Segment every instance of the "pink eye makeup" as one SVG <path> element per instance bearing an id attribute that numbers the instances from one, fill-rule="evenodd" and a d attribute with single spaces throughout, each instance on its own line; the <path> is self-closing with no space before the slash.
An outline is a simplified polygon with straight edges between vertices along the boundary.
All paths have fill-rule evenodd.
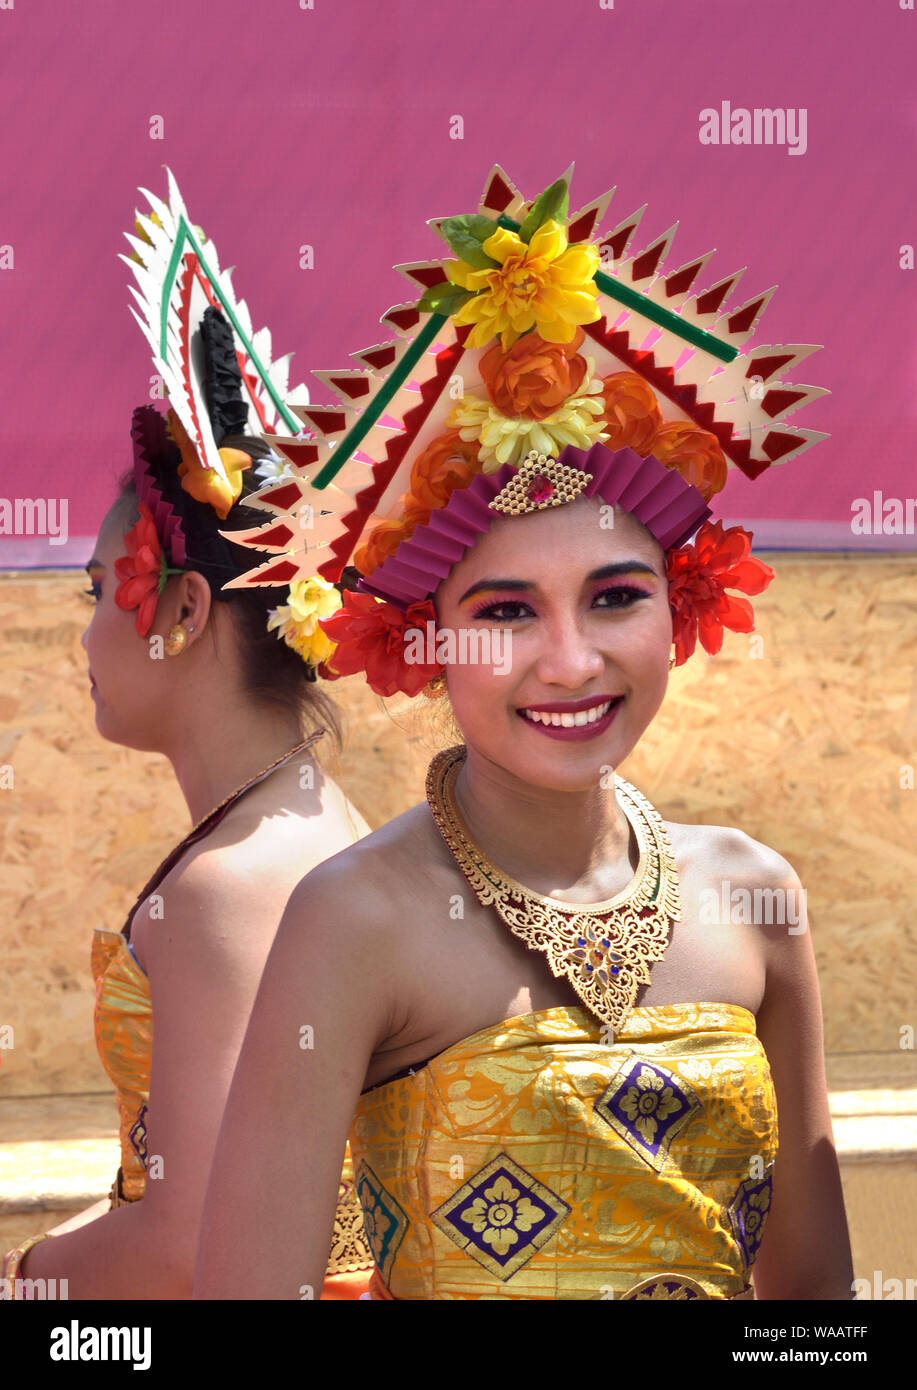
<path id="1" fill-rule="evenodd" d="M 642 599 L 651 597 L 656 591 L 657 586 L 641 576 L 636 582 L 624 582 L 597 588 L 591 599 L 592 605 L 599 608 L 623 609 L 631 607 Z M 488 619 L 496 621 L 512 621 L 513 617 L 519 616 L 518 610 L 524 608 L 531 610 L 531 604 L 527 599 L 504 597 L 486 599 L 475 605 L 471 614 L 472 619 Z"/>
<path id="2" fill-rule="evenodd" d="M 524 598 L 511 598 L 504 596 L 497 598 L 493 597 L 489 600 L 483 600 L 474 606 L 471 615 L 472 619 L 483 618 L 489 618 L 501 621 L 500 610 L 531 606 Z"/>

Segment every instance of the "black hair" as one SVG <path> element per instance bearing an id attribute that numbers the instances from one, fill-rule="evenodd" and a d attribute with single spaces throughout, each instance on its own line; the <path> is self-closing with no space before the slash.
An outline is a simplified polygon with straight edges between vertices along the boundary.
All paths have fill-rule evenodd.
<path id="1" fill-rule="evenodd" d="M 271 449 L 261 438 L 243 432 L 249 410 L 241 395 L 241 379 L 236 362 L 232 331 L 219 311 L 207 308 L 200 331 L 207 357 L 206 396 L 217 446 L 241 450 L 251 457 L 254 466 L 242 470 L 242 492 L 222 522 L 210 504 L 196 501 L 182 486 L 178 471 L 182 460 L 178 446 L 166 435 L 163 418 L 150 406 L 141 413 L 149 470 L 163 498 L 179 516 L 187 550 L 183 569 L 200 573 L 208 583 L 213 601 L 228 604 L 238 632 L 246 693 L 258 701 L 293 713 L 303 728 L 326 726 L 339 747 L 341 738 L 336 708 L 330 697 L 316 688 L 317 673 L 276 631 L 266 629 L 270 611 L 284 604 L 288 596 L 286 586 L 256 586 L 223 590 L 224 583 L 275 556 L 234 543 L 219 534 L 219 530 L 245 530 L 266 522 L 267 513 L 245 505 L 244 498 L 265 485 L 255 473 L 254 464 L 270 455 Z M 132 519 L 140 518 L 133 467 L 118 478 L 118 502 L 133 498 Z M 177 568 L 173 557 L 167 553 L 168 565 Z M 128 518 L 125 530 L 134 523 Z"/>

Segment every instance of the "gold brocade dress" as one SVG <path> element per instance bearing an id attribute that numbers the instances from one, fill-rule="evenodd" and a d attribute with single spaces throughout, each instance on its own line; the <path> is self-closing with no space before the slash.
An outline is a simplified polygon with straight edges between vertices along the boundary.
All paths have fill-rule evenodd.
<path id="1" fill-rule="evenodd" d="M 214 828 L 240 794 L 267 774 L 262 774 L 219 807 L 172 851 L 143 889 L 121 933 L 95 929 L 91 961 L 96 990 L 94 1018 L 96 1044 L 103 1065 L 115 1088 L 120 1122 L 121 1165 L 111 1192 L 111 1207 L 143 1198 L 149 1160 L 146 1129 L 153 1041 L 153 1017 L 148 978 L 136 958 L 129 940 L 130 922 L 137 907 L 150 895 L 188 846 Z M 366 1292 L 373 1261 L 363 1236 L 361 1211 L 354 1192 L 350 1152 L 348 1147 L 341 1179 L 331 1251 L 321 1297 L 327 1300 L 357 1299 Z"/>
<path id="2" fill-rule="evenodd" d="M 381 1084 L 361 1096 L 350 1137 L 356 1185 L 375 1266 L 370 1293 L 379 1299 L 668 1299 L 754 1297 L 749 1278 L 767 1218 L 778 1135 L 775 1091 L 753 1014 L 739 1006 L 715 1002 L 634 1008 L 608 1045 L 602 1042 L 602 1025 L 582 1006 L 562 1006 L 510 1018 L 463 1039 L 408 1075 Z"/>

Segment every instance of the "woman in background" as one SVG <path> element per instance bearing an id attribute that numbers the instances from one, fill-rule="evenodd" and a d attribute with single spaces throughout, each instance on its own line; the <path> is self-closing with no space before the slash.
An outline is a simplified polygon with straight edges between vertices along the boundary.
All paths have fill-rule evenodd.
<path id="1" fill-rule="evenodd" d="M 267 954 L 290 892 L 308 870 L 368 832 L 368 826 L 316 760 L 326 734 L 340 741 L 332 704 L 315 684 L 322 661 L 333 648 L 315 621 L 338 606 L 336 590 L 318 580 L 281 595 L 263 588 L 242 591 L 223 588 L 250 563 L 250 553 L 220 534 L 250 527 L 263 517 L 244 500 L 278 472 L 276 456 L 250 428 L 270 430 L 277 421 L 270 399 L 281 373 L 261 344 L 253 365 L 244 307 L 234 302 L 211 245 L 201 234 L 174 282 L 165 279 L 184 209 L 172 176 L 169 208 L 158 202 L 133 243 L 147 278 L 179 314 L 186 359 L 154 358 L 171 393 L 168 420 L 150 405 L 133 413 L 134 462 L 101 526 L 88 571 L 96 609 L 83 637 L 98 732 L 109 741 L 169 758 L 194 825 L 146 883 L 119 934 L 96 927 L 91 958 L 96 987 L 95 1029 L 100 1056 L 117 1091 L 122 1161 L 110 1198 L 6 1256 L 6 1278 L 66 1279 L 71 1299 L 184 1299 L 191 1295 L 193 1259 L 207 1175 L 223 1107 Z M 367 1285 L 370 1264 L 347 1166 L 343 1177 L 323 1296 L 357 1298 Z M 159 300 L 147 320 L 158 320 Z"/>

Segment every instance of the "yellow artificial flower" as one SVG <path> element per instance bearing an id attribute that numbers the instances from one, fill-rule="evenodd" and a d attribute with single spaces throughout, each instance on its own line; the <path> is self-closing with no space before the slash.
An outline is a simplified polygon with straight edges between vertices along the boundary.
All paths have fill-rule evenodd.
<path id="1" fill-rule="evenodd" d="M 604 415 L 603 382 L 593 377 L 594 361 L 587 358 L 587 383 L 542 420 L 526 416 L 509 416 L 501 414 L 491 401 L 471 394 L 465 395 L 447 418 L 447 426 L 458 429 L 461 439 L 479 444 L 481 472 L 493 475 L 505 462 L 517 466 L 532 449 L 555 458 L 566 445 L 587 449 L 606 438 Z"/>
<path id="2" fill-rule="evenodd" d="M 475 325 L 465 345 L 471 349 L 483 347 L 499 335 L 503 351 L 508 351 L 521 335 L 534 327 L 546 342 L 569 343 L 579 325 L 597 320 L 601 316 L 597 303 L 597 289 L 593 278 L 599 266 L 598 248 L 589 244 L 568 245 L 565 228 L 550 218 L 535 232 L 527 245 L 516 232 L 500 227 L 482 243 L 483 252 L 499 263 L 499 268 L 477 269 L 460 260 L 443 262 L 449 281 L 475 294 L 452 317 L 456 325 Z"/>
<path id="3" fill-rule="evenodd" d="M 318 620 L 330 617 L 342 607 L 341 595 L 335 586 L 316 575 L 310 579 L 293 581 L 289 590 L 288 603 L 271 611 L 267 625 L 268 632 L 279 628 L 278 635 L 309 664 L 318 665 L 328 660 L 338 645 L 331 641 L 318 624 Z"/>

